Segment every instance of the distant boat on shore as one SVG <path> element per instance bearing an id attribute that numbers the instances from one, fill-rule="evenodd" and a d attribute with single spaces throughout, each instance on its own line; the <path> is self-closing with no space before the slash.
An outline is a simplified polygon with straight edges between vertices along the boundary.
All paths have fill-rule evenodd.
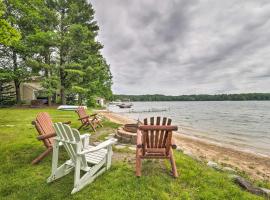
<path id="1" fill-rule="evenodd" d="M 80 107 L 84 107 L 82 108 L 87 109 L 87 106 L 83 106 L 69 105 L 61 105 L 56 109 L 61 110 L 65 110 L 72 111 L 78 109 Z"/>
<path id="2" fill-rule="evenodd" d="M 118 104 L 116 105 L 120 108 L 130 108 L 134 105 L 131 103 L 120 103 L 122 104 Z"/>
<path id="3" fill-rule="evenodd" d="M 164 112 L 169 110 L 166 108 L 149 108 L 151 109 L 137 110 L 132 109 L 128 112 L 131 113 L 138 113 L 153 112 Z"/>
<path id="4" fill-rule="evenodd" d="M 108 103 L 111 105 L 117 105 L 123 103 L 120 101 L 113 101 Z"/>

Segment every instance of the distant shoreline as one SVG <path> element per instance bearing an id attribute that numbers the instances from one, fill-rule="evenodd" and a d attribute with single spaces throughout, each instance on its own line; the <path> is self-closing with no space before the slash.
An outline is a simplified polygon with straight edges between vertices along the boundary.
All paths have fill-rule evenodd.
<path id="1" fill-rule="evenodd" d="M 257 101 L 261 102 L 265 101 L 266 102 L 270 101 L 270 100 L 135 100 L 130 102 L 247 102 L 254 101 L 258 102 Z"/>
<path id="2" fill-rule="evenodd" d="M 178 134 L 174 134 L 174 137 L 178 146 L 185 152 L 192 155 L 201 160 L 209 161 L 210 160 L 217 162 L 225 166 L 231 167 L 239 171 L 243 171 L 250 175 L 253 178 L 259 180 L 270 180 L 270 157 L 251 152 L 243 151 L 242 150 L 226 146 L 222 146 L 210 141 L 198 138 L 194 136 L 189 136 L 186 129 L 185 133 L 181 133 L 181 128 Z M 115 123 L 121 124 L 132 123 L 136 123 L 136 120 L 131 119 L 121 114 L 107 111 L 102 111 L 99 113 L 109 120 Z"/>
<path id="3" fill-rule="evenodd" d="M 149 94 L 145 95 L 125 95 L 121 94 L 117 95 L 113 95 L 115 100 L 119 100 L 126 101 L 124 100 L 137 101 L 270 101 L 270 93 L 243 93 L 241 94 L 221 94 L 209 95 L 209 94 L 179 95 L 175 96 L 169 95 L 156 94 L 152 95 Z"/>

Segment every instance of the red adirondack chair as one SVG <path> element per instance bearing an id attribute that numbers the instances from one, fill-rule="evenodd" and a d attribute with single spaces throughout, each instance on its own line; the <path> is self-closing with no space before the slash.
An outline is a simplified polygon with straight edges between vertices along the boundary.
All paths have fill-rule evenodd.
<path id="1" fill-rule="evenodd" d="M 51 152 L 53 147 L 53 137 L 57 135 L 56 134 L 55 131 L 53 127 L 53 123 L 48 113 L 44 112 L 40 112 L 42 113 L 39 113 L 34 121 L 32 121 L 32 124 L 35 125 L 37 132 L 38 130 L 39 135 L 37 138 L 38 140 L 42 140 L 46 149 L 45 151 L 32 161 L 32 164 L 36 164 L 39 162 Z M 72 122 L 65 122 L 66 124 L 70 124 Z"/>
<path id="2" fill-rule="evenodd" d="M 171 164 L 173 176 L 178 178 L 178 174 L 173 154 L 173 150 L 176 146 L 172 137 L 172 131 L 176 131 L 178 129 L 177 126 L 171 126 L 171 122 L 172 120 L 165 117 L 162 120 L 160 116 L 156 118 L 152 117 L 150 119 L 150 125 L 147 119 L 148 118 L 144 119 L 143 125 L 140 125 L 138 129 L 137 136 L 136 162 L 136 176 L 141 177 L 141 171 L 142 159 L 169 159 Z"/>
<path id="3" fill-rule="evenodd" d="M 95 131 L 98 126 L 103 127 L 103 126 L 100 119 L 98 119 L 97 114 L 88 115 L 85 110 L 84 107 L 79 107 L 75 112 L 78 114 L 79 118 L 78 120 L 80 120 L 82 124 L 78 129 L 79 130 L 84 127 L 88 127 L 89 126 Z"/>

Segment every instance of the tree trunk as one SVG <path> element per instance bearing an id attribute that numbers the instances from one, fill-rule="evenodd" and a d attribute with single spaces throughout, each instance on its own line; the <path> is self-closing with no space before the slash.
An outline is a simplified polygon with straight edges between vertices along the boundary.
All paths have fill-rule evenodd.
<path id="1" fill-rule="evenodd" d="M 61 104 L 65 105 L 66 103 L 65 88 L 65 74 L 64 69 L 60 68 L 60 86 L 61 84 L 60 92 Z M 60 66 L 61 64 L 61 57 L 60 59 Z"/>
<path id="2" fill-rule="evenodd" d="M 52 97 L 50 96 L 48 96 L 48 106 L 51 106 L 52 104 Z"/>
<path id="3" fill-rule="evenodd" d="M 60 92 L 61 104 L 65 105 L 66 104 L 65 87 L 65 78 L 64 63 L 65 65 L 64 56 L 64 48 L 61 44 L 60 46 L 59 52 L 60 56 Z M 61 11 L 61 16 L 60 29 L 61 41 L 63 40 L 64 34 L 64 25 L 63 23 L 65 14 L 65 10 L 63 8 Z"/>
<path id="4" fill-rule="evenodd" d="M 14 79 L 15 90 L 16 96 L 16 104 L 21 105 L 21 99 L 20 86 L 20 82 L 16 76 Z M 13 69 L 15 75 L 18 67 L 17 59 L 17 55 L 15 51 L 13 50 L 12 54 L 13 62 Z"/>
<path id="5" fill-rule="evenodd" d="M 49 65 L 50 65 L 50 62 L 49 53 L 46 53 L 45 56 L 45 63 Z M 52 99 L 51 95 L 48 95 L 47 100 L 48 98 L 48 106 L 51 106 L 52 104 Z M 49 69 L 46 69 L 45 72 L 46 77 L 49 78 L 50 78 L 50 74 Z M 49 52 L 49 50 L 46 51 Z"/>
<path id="6" fill-rule="evenodd" d="M 15 87 L 16 99 L 16 103 L 19 105 L 21 105 L 21 97 L 20 86 L 20 82 L 19 81 L 15 79 L 14 82 Z"/>
<path id="7" fill-rule="evenodd" d="M 57 104 L 56 103 L 57 96 L 55 92 L 52 96 L 52 103 L 53 103 Z"/>
<path id="8" fill-rule="evenodd" d="M 78 99 L 78 104 L 81 105 L 82 105 L 82 95 L 79 94 Z"/>

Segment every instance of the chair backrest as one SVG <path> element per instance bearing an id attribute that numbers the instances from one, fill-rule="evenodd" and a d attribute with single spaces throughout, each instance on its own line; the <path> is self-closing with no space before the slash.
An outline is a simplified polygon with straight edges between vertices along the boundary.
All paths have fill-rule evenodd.
<path id="1" fill-rule="evenodd" d="M 62 142 L 69 156 L 73 163 L 75 163 L 77 155 L 77 153 L 81 152 L 83 147 L 82 140 L 81 140 L 79 131 L 77 129 L 73 129 L 68 125 L 58 122 L 53 125 L 56 132 L 57 137 L 55 139 Z M 86 160 L 85 155 L 82 155 L 81 157 L 82 159 L 81 160 L 82 168 L 88 167 L 87 164 Z"/>
<path id="2" fill-rule="evenodd" d="M 38 114 L 35 121 L 34 120 L 34 124 L 36 128 L 39 133 L 39 135 L 44 135 L 51 134 L 55 133 L 55 131 L 53 127 L 53 123 L 48 113 L 44 112 L 42 112 Z M 52 147 L 53 142 L 53 138 L 48 138 L 43 140 L 45 146 L 48 147 Z"/>
<path id="3" fill-rule="evenodd" d="M 88 118 L 89 116 L 86 112 L 85 108 L 83 106 L 79 106 L 81 107 L 78 107 L 76 111 L 79 117 L 80 118 L 85 118 L 80 120 L 82 121 L 80 122 L 84 123 L 88 121 Z"/>
<path id="4" fill-rule="evenodd" d="M 171 149 L 172 132 L 173 130 L 177 130 L 177 126 L 171 126 L 171 124 L 172 120 L 168 118 L 164 117 L 163 118 L 159 117 L 155 118 L 151 116 L 149 122 L 147 118 L 144 119 L 143 123 L 144 124 L 139 126 L 139 128 L 142 132 L 142 142 L 143 154 L 144 156 L 147 151 L 152 150 L 152 152 L 163 152 L 167 155 L 169 155 L 170 147 Z"/>

